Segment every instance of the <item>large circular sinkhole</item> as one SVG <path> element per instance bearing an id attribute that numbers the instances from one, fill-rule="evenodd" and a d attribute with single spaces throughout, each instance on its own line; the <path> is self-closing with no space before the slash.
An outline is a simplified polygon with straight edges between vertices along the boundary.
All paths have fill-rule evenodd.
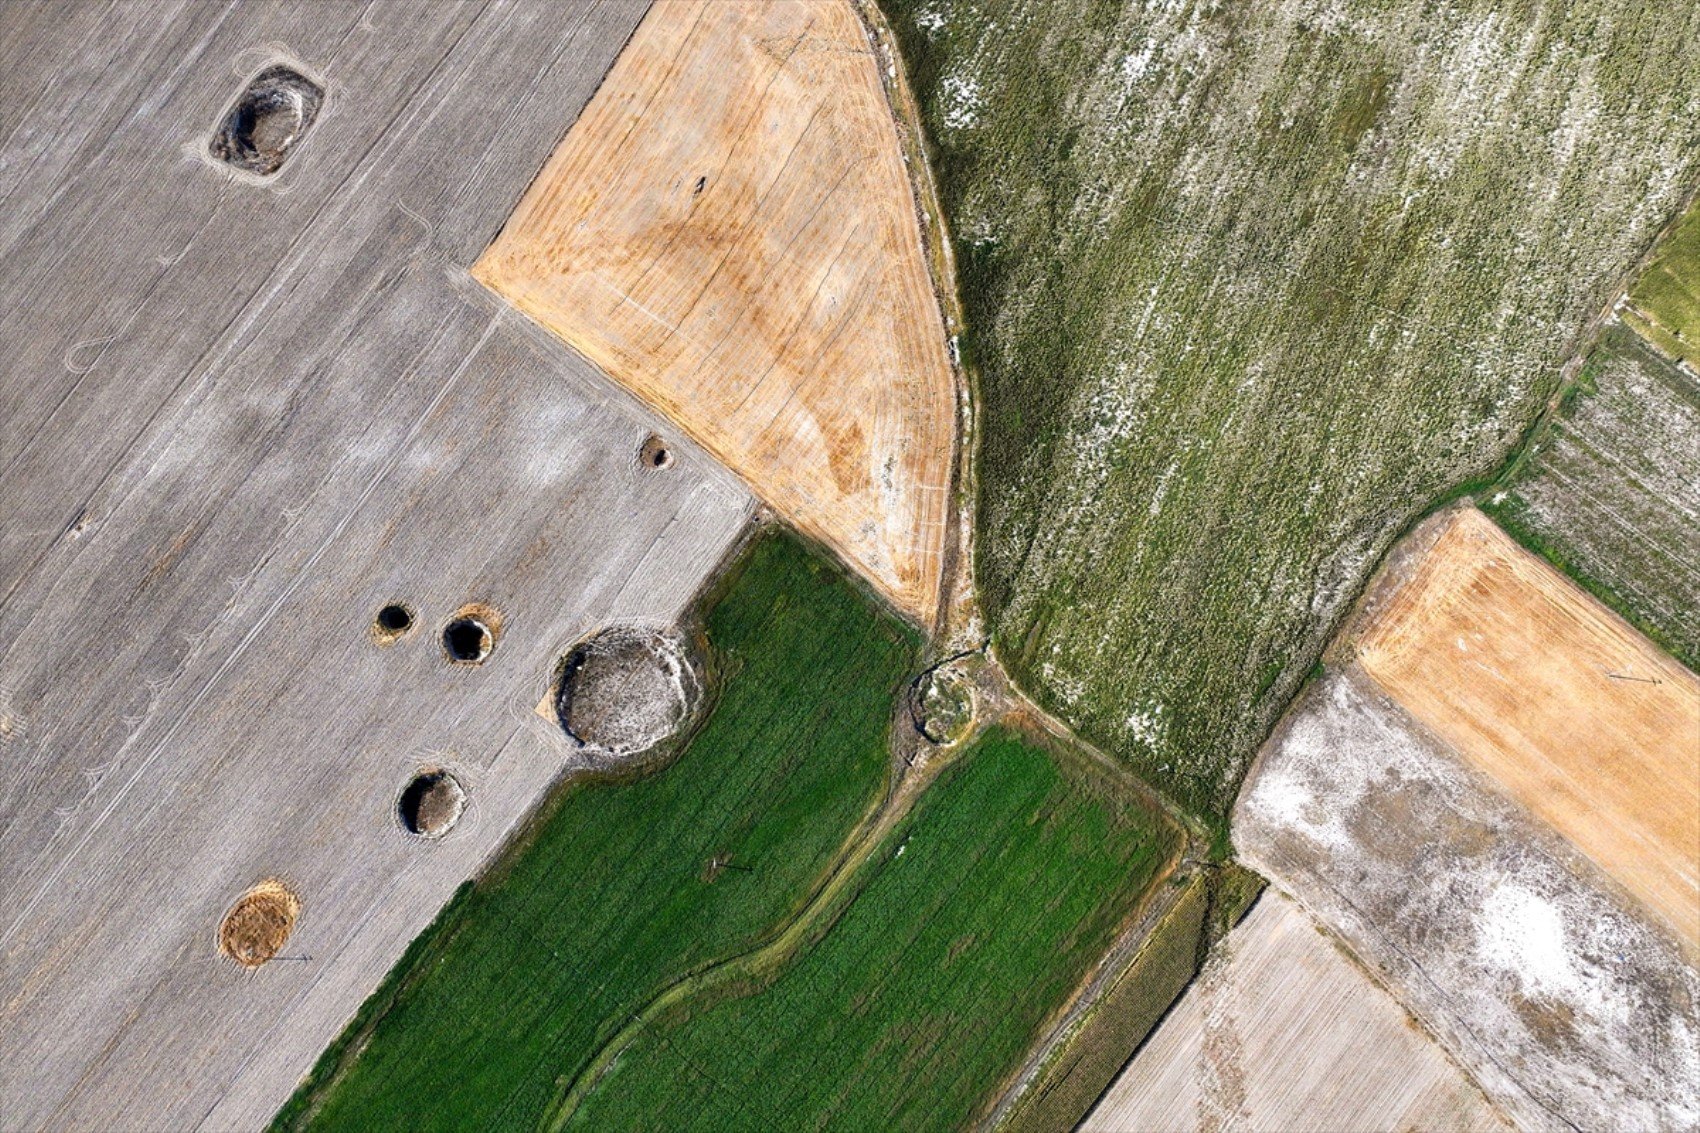
<path id="1" fill-rule="evenodd" d="M 473 603 L 459 609 L 442 630 L 442 640 L 445 652 L 451 661 L 462 664 L 478 664 L 485 660 L 494 649 L 501 627 L 501 616 L 492 608 L 481 603 Z"/>
<path id="2" fill-rule="evenodd" d="M 276 956 L 290 936 L 300 911 L 300 901 L 280 880 L 273 878 L 260 882 L 242 895 L 224 916 L 218 929 L 218 948 L 221 953 L 248 969 L 256 969 Z"/>
<path id="3" fill-rule="evenodd" d="M 912 683 L 910 707 L 913 722 L 918 732 L 932 744 L 948 747 L 960 741 L 972 731 L 977 707 L 973 678 L 960 657 L 937 666 L 925 672 Z"/>
<path id="4" fill-rule="evenodd" d="M 558 720 L 568 736 L 582 746 L 619 758 L 639 754 L 679 731 L 694 711 L 700 695 L 700 683 L 680 638 L 670 633 L 645 627 L 617 626 L 599 632 L 576 645 L 563 660 L 555 704 Z"/>
<path id="5" fill-rule="evenodd" d="M 437 838 L 447 833 L 459 819 L 464 809 L 466 798 L 464 788 L 450 773 L 440 770 L 425 770 L 418 773 L 405 787 L 397 802 L 397 816 L 407 833 L 427 838 Z"/>

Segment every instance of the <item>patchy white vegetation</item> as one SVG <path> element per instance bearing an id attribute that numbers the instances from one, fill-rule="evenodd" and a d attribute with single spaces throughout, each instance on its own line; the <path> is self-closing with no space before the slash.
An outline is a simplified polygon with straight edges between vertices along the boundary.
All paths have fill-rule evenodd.
<path id="1" fill-rule="evenodd" d="M 945 104 L 943 123 L 947 130 L 962 130 L 972 127 L 976 122 L 983 107 L 983 98 L 979 82 L 973 78 L 958 75 L 947 77 L 944 81 L 942 88 Z"/>
<path id="2" fill-rule="evenodd" d="M 1183 0 L 1105 5 L 1072 0 L 888 0 L 919 59 L 917 88 L 940 150 L 941 189 L 961 246 L 970 343 L 985 398 L 978 571 L 999 653 L 1042 701 L 1203 810 L 1224 808 L 1245 765 L 1378 558 L 1401 528 L 1448 489 L 1493 470 L 1541 409 L 1588 323 L 1700 173 L 1700 11 L 1687 6 L 1534 0 L 1516 15 L 1460 6 L 1320 0 L 1231 5 Z M 1152 749 L 1133 709 L 1141 697 L 1173 705 L 1172 722 Z"/>

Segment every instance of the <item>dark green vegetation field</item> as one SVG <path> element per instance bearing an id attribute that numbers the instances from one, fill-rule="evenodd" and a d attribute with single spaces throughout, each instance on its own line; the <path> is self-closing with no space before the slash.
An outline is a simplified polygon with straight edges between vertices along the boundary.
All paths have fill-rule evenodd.
<path id="1" fill-rule="evenodd" d="M 1111 943 L 1116 929 L 1179 846 L 1173 824 L 1105 787 L 1094 774 L 1000 729 L 983 736 L 927 793 L 866 866 L 861 891 L 823 939 L 783 968 L 765 989 L 663 1021 L 642 1032 L 572 1114 L 569 1128 L 637 1130 L 959 1129 L 991 1103 L 994 1088 L 1016 1068 L 1042 1026 Z"/>
<path id="2" fill-rule="evenodd" d="M 1630 308 L 1624 313 L 1624 319 L 1670 356 L 1685 360 L 1692 367 L 1700 367 L 1700 202 L 1693 206 L 1661 244 L 1647 268 L 1629 292 Z"/>
<path id="3" fill-rule="evenodd" d="M 1692 669 L 1700 669 L 1700 445 L 1700 386 L 1623 326 L 1608 329 L 1589 358 L 1577 390 L 1512 476 L 1481 500 L 1481 506 L 1517 538 L 1565 570 Z"/>
<path id="4" fill-rule="evenodd" d="M 833 566 L 789 536 L 768 536 L 743 558 L 705 617 L 718 700 L 694 741 L 670 767 L 633 782 L 573 785 L 504 864 L 452 905 L 276 1121 L 279 1128 L 450 1130 L 532 1129 L 556 1095 L 558 1079 L 575 1073 L 636 1009 L 679 975 L 755 944 L 802 907 L 836 854 L 879 798 L 887 780 L 887 736 L 895 696 L 916 665 L 921 641 Z"/>
<path id="5" fill-rule="evenodd" d="M 1200 813 L 1221 818 L 1251 757 L 1391 540 L 1440 497 L 1486 481 L 1533 422 L 1599 312 L 1700 174 L 1700 6 L 1660 0 L 1434 4 L 1405 0 L 1151 5 L 1093 0 L 882 0 L 898 31 L 933 145 L 969 322 L 964 354 L 977 370 L 982 409 L 977 579 L 1000 656 L 1037 700 Z"/>

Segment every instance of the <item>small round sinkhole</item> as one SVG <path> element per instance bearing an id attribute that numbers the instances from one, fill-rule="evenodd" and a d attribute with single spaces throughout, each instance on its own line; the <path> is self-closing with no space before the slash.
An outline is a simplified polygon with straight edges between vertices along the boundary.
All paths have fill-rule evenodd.
<path id="1" fill-rule="evenodd" d="M 494 638 L 488 625 L 480 618 L 464 615 L 449 622 L 443 632 L 443 641 L 445 650 L 452 661 L 467 664 L 478 664 L 488 657 L 493 648 Z"/>
<path id="2" fill-rule="evenodd" d="M 650 469 L 662 469 L 670 466 L 673 462 L 674 456 L 661 437 L 652 434 L 645 441 L 640 449 L 639 462 L 642 467 Z"/>
<path id="3" fill-rule="evenodd" d="M 456 779 L 446 771 L 428 770 L 419 773 L 408 783 L 397 802 L 398 819 L 409 834 L 427 838 L 437 838 L 447 833 L 459 819 L 464 809 L 466 797 L 464 789 Z"/>
<path id="4" fill-rule="evenodd" d="M 402 636 L 412 629 L 414 621 L 413 613 L 404 604 L 392 603 L 382 607 L 375 616 L 372 626 L 373 636 L 382 644 L 387 644 Z"/>

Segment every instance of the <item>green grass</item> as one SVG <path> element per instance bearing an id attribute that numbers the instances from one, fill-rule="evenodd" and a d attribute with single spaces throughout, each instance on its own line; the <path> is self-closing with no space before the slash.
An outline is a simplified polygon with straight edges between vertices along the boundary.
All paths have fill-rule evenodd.
<path id="1" fill-rule="evenodd" d="M 1040 1032 L 1110 943 L 1130 909 L 1179 846 L 1174 825 L 1102 784 L 1098 775 L 1004 730 L 983 736 L 924 796 L 864 869 L 862 888 L 827 934 L 751 995 L 687 1007 L 643 1031 L 572 1114 L 568 1128 L 639 1130 L 957 1129 L 982 1114 Z"/>
<path id="2" fill-rule="evenodd" d="M 1088 1014 L 1079 1029 L 1044 1068 L 1013 1109 L 1003 1129 L 1010 1133 L 1049 1133 L 1077 1128 L 1198 973 L 1211 947 L 1243 918 L 1264 887 L 1264 879 L 1238 865 L 1207 867 L 1171 881 L 1182 890 L 1124 970 Z"/>
<path id="3" fill-rule="evenodd" d="M 999 656 L 1036 700 L 1196 812 L 1221 823 L 1247 765 L 1392 540 L 1438 498 L 1494 473 L 1537 417 L 1586 328 L 1700 173 L 1700 8 L 1690 5 L 1543 0 L 1437 6 L 1410 0 L 1149 5 L 1098 0 L 882 0 L 898 34 L 936 157 L 941 197 L 954 240 L 981 406 L 977 580 Z"/>
<path id="4" fill-rule="evenodd" d="M 1647 268 L 1630 289 L 1629 300 L 1642 319 L 1627 313 L 1625 318 L 1669 355 L 1685 360 L 1692 366 L 1700 368 L 1700 203 L 1696 203 L 1661 243 Z"/>
<path id="5" fill-rule="evenodd" d="M 1693 670 L 1700 667 L 1700 566 L 1694 551 L 1700 544 L 1700 387 L 1623 326 L 1606 331 L 1589 358 L 1575 392 L 1508 479 L 1483 495 L 1479 505 L 1514 537 L 1558 567 Z"/>
<path id="6" fill-rule="evenodd" d="M 1109 989 L 1082 1029 L 1015 1107 L 1005 1128 L 1010 1133 L 1049 1133 L 1076 1128 L 1196 975 L 1205 936 L 1205 917 L 1210 903 L 1207 876 L 1197 872 L 1182 882 L 1185 888 L 1168 914 L 1159 922 L 1123 976 Z"/>
<path id="7" fill-rule="evenodd" d="M 802 907 L 850 835 L 882 796 L 889 763 L 887 735 L 894 699 L 917 663 L 920 639 L 833 566 L 790 536 L 768 536 L 745 555 L 706 614 L 706 632 L 718 700 L 697 735 L 670 766 L 635 781 L 571 784 L 505 862 L 454 904 L 331 1051 L 276 1122 L 277 1128 L 450 1130 L 533 1129 L 559 1088 L 636 1009 L 679 976 L 754 945 Z M 716 873 L 707 867 L 716 856 L 731 864 Z"/>

